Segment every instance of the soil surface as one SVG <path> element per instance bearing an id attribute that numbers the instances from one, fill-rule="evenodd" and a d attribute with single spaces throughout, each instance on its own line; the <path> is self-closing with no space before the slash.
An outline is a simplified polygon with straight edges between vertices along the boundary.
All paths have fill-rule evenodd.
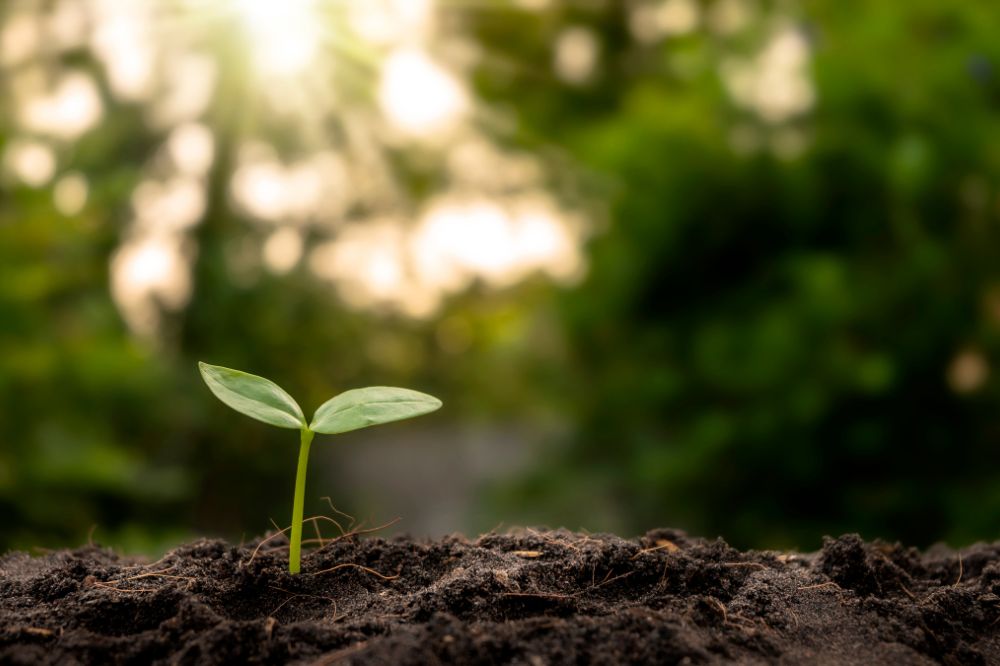
<path id="1" fill-rule="evenodd" d="M 819 553 L 740 552 L 722 542 L 691 538 L 677 531 L 657 530 L 635 540 L 560 531 L 526 530 L 469 540 L 458 536 L 431 541 L 352 535 L 326 540 L 304 555 L 302 575 L 287 573 L 284 536 L 239 547 L 208 539 L 179 547 L 155 563 L 145 563 L 96 546 L 35 556 L 13 552 L 0 558 L 0 663 L 7 664 L 439 664 L 807 664 L 1000 664 L 1000 544 L 974 546 L 958 552 L 940 548 L 924 552 L 894 544 L 866 543 L 854 534 L 827 541 Z"/>

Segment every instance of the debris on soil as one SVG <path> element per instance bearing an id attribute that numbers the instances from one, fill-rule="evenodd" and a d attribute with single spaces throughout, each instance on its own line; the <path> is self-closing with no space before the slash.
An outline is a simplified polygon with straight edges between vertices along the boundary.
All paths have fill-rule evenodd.
<path id="1" fill-rule="evenodd" d="M 702 663 L 789 664 L 999 664 L 1000 652 L 1000 544 L 973 546 L 958 552 L 939 547 L 924 553 L 895 544 L 863 542 L 856 534 L 827 540 L 819 553 L 740 552 L 722 542 L 692 538 L 673 530 L 656 530 L 637 540 L 559 531 L 526 530 L 471 539 L 455 536 L 433 541 L 351 537 L 328 540 L 304 555 L 302 575 L 287 573 L 287 553 L 273 537 L 241 547 L 208 539 L 181 546 L 150 565 L 95 546 L 32 557 L 15 551 L 0 558 L 0 664 L 229 664 L 233 663 L 372 664 L 698 664 Z"/>

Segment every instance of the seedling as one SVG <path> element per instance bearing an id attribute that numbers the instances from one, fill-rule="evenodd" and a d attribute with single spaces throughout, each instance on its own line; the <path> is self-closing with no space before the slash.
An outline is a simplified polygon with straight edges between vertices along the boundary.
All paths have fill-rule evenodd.
<path id="1" fill-rule="evenodd" d="M 301 409 L 294 399 L 274 382 L 262 377 L 231 369 L 199 362 L 199 368 L 204 381 L 217 398 L 236 411 L 268 424 L 283 428 L 296 429 L 300 431 L 300 445 L 294 495 L 289 554 L 289 571 L 293 574 L 299 573 L 306 473 L 309 451 L 315 433 L 338 434 L 376 425 L 418 416 L 437 410 L 442 404 L 438 398 L 413 390 L 390 387 L 371 387 L 346 391 L 328 400 L 316 410 L 311 423 L 307 424 Z"/>

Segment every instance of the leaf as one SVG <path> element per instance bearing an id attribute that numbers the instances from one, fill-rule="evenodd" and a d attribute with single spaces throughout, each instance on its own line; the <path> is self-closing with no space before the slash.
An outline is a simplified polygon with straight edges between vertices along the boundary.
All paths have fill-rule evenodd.
<path id="1" fill-rule="evenodd" d="M 413 390 L 390 387 L 369 387 L 346 391 L 329 400 L 318 408 L 314 415 L 310 429 L 316 432 L 328 434 L 335 434 L 422 415 L 437 410 L 443 404 L 440 400 L 432 396 Z"/>
<path id="2" fill-rule="evenodd" d="M 233 409 L 252 418 L 281 428 L 300 429 L 307 426 L 301 409 L 294 399 L 275 383 L 265 378 L 240 371 L 199 362 L 199 369 L 205 382 L 216 397 Z"/>

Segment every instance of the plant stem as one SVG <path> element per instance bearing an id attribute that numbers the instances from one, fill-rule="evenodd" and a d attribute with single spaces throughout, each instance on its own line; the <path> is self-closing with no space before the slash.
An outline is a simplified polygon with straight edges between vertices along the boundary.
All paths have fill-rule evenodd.
<path id="1" fill-rule="evenodd" d="M 289 555 L 289 573 L 298 574 L 300 570 L 300 560 L 306 474 L 310 445 L 315 433 L 307 428 L 301 428 L 301 439 L 294 495 Z"/>

